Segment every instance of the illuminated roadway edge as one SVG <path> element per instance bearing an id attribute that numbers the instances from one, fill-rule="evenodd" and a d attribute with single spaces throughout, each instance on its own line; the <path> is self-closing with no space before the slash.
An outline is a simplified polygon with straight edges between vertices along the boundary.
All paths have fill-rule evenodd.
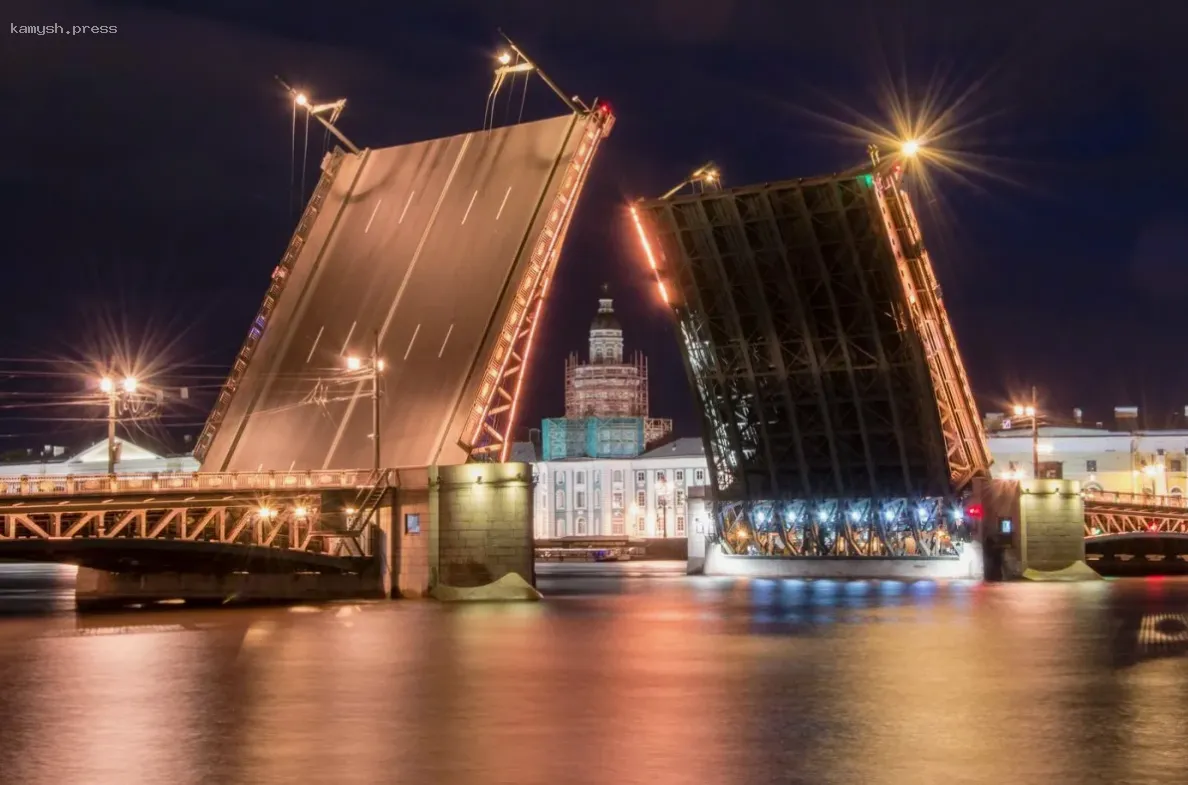
<path id="1" fill-rule="evenodd" d="M 474 443 L 466 426 L 493 407 L 491 373 L 507 370 L 507 334 L 523 332 L 528 309 L 539 305 L 592 153 L 588 143 L 607 118 L 597 113 L 574 115 L 343 156 L 282 287 L 254 325 L 260 331 L 249 360 L 230 380 L 199 444 L 203 471 L 321 469 L 372 464 L 370 379 L 344 372 L 346 355 L 369 356 L 376 331 L 385 365 L 381 416 L 382 464 L 391 467 L 465 463 L 469 455 L 459 442 Z M 584 156 L 584 167 L 575 172 L 574 159 Z"/>

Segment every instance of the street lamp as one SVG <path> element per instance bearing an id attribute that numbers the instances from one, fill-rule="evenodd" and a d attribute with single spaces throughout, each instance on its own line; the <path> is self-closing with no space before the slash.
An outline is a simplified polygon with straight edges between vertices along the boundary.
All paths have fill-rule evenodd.
<path id="1" fill-rule="evenodd" d="M 379 375 L 385 370 L 385 363 L 379 356 L 379 334 L 377 329 L 375 333 L 371 355 L 365 363 L 363 359 L 357 356 L 350 356 L 345 360 L 348 372 L 356 372 L 365 370 L 369 377 L 371 382 L 372 414 L 374 462 L 374 468 L 377 473 L 381 467 L 380 406 L 380 384 Z"/>
<path id="2" fill-rule="evenodd" d="M 135 377 L 129 376 L 124 377 L 118 387 L 114 378 L 105 375 L 99 381 L 99 390 L 108 397 L 107 425 L 108 429 L 108 475 L 115 475 L 115 469 L 117 444 L 116 439 L 116 428 L 118 408 L 123 396 L 133 396 L 138 388 L 138 381 Z"/>
<path id="3" fill-rule="evenodd" d="M 904 155 L 908 157 L 915 157 L 919 154 L 921 147 L 921 142 L 917 139 L 908 139 L 902 145 L 901 150 Z"/>
<path id="4" fill-rule="evenodd" d="M 1032 385 L 1031 404 L 1016 404 L 1013 408 L 1014 417 L 1025 417 L 1030 419 L 1031 423 L 1033 470 L 1033 479 L 1039 479 L 1038 441 L 1038 418 L 1039 418 L 1036 387 Z"/>
<path id="5" fill-rule="evenodd" d="M 665 480 L 662 479 L 657 481 L 657 505 L 660 511 L 661 533 L 661 538 L 667 538 L 667 524 L 666 515 L 668 486 Z"/>

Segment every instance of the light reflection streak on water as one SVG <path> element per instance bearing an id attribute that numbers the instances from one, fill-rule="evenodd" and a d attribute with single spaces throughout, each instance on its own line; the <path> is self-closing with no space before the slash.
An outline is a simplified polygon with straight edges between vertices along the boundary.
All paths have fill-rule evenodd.
<path id="1" fill-rule="evenodd" d="M 1 780 L 29 783 L 219 782 L 644 783 L 809 783 L 1034 782 L 1057 783 L 1182 782 L 1184 746 L 1170 742 L 1188 722 L 1188 643 L 1179 643 L 1166 617 L 1188 615 L 1188 581 L 1055 586 L 674 579 L 570 584 L 561 598 L 534 605 L 449 606 L 411 602 L 316 607 L 303 614 L 281 609 L 149 612 L 80 619 L 52 617 L 0 620 Z"/>

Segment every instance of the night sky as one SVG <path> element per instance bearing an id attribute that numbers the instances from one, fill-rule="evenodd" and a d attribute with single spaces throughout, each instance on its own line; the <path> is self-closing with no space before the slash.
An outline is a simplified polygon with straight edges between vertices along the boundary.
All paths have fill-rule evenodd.
<path id="1" fill-rule="evenodd" d="M 563 413 L 562 362 L 567 352 L 583 347 L 601 282 L 611 284 L 630 350 L 643 350 L 651 360 L 653 415 L 675 417 L 678 433 L 696 435 L 691 402 L 671 330 L 624 219 L 628 199 L 661 194 L 708 158 L 719 162 L 728 186 L 830 172 L 862 162 L 866 137 L 839 122 L 888 124 L 891 103 L 953 109 L 946 143 L 971 170 L 938 173 L 921 218 L 976 393 L 993 410 L 1034 382 L 1049 411 L 1084 406 L 1090 419 L 1103 419 L 1115 403 L 1165 413 L 1188 404 L 1188 308 L 1187 92 L 1188 6 L 1177 2 L 787 2 L 772 0 L 603 0 L 591 3 L 471 0 L 377 3 L 224 0 L 99 3 L 16 0 L 3 22 L 116 25 L 117 33 L 82 37 L 5 35 L 0 51 L 3 278 L 0 291 L 0 369 L 29 396 L 79 388 L 61 360 L 107 356 L 114 336 L 195 391 L 196 400 L 170 410 L 175 432 L 195 433 L 238 348 L 293 228 L 290 103 L 272 78 L 276 73 L 321 99 L 349 98 L 340 127 L 361 146 L 379 147 L 469 131 L 480 125 L 501 26 L 570 93 L 609 100 L 619 121 L 598 160 L 568 239 L 534 356 L 523 425 Z M 33 416 L 23 409 L 7 412 L 4 443 L 78 440 L 100 426 Z M 536 80 L 530 86 L 525 119 L 560 110 Z M 325 138 L 311 130 L 305 189 L 312 189 Z"/>

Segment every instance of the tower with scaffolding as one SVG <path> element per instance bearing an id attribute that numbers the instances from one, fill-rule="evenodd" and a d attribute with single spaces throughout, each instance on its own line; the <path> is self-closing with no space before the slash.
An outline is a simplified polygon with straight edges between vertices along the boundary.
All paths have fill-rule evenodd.
<path id="1" fill-rule="evenodd" d="M 636 456 L 671 434 L 672 420 L 648 417 L 648 372 L 646 358 L 638 351 L 625 360 L 622 328 L 615 314 L 608 288 L 604 286 L 598 310 L 590 326 L 588 361 L 582 363 L 577 352 L 571 354 L 565 364 L 566 417 L 544 420 L 542 435 L 543 457 L 547 460 L 570 458 L 628 458 Z"/>

